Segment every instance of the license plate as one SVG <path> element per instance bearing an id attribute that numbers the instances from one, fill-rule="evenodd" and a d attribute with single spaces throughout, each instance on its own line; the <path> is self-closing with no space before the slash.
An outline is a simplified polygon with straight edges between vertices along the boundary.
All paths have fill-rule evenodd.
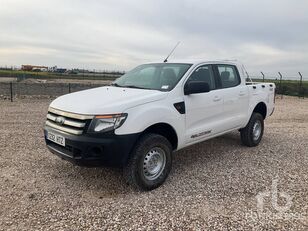
<path id="1" fill-rule="evenodd" d="M 62 146 L 65 146 L 65 138 L 63 136 L 54 134 L 49 132 L 48 131 L 47 138 L 47 139 L 58 144 Z"/>

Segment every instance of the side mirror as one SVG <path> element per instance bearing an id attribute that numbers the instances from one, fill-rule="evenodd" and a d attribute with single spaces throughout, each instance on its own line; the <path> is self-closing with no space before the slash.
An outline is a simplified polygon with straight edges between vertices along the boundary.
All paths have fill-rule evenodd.
<path id="1" fill-rule="evenodd" d="M 205 93 L 210 91 L 210 88 L 208 83 L 203 81 L 191 81 L 187 83 L 184 88 L 184 94 L 187 95 L 201 93 Z"/>

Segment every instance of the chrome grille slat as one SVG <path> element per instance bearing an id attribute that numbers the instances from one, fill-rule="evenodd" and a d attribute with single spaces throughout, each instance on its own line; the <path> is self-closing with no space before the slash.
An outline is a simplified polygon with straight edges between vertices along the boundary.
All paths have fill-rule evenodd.
<path id="1" fill-rule="evenodd" d="M 56 117 L 48 113 L 47 115 L 47 119 L 54 121 L 56 120 Z"/>
<path id="2" fill-rule="evenodd" d="M 66 112 L 49 107 L 47 117 L 46 126 L 47 126 L 51 127 L 60 131 L 66 132 L 71 134 L 80 135 L 82 134 L 86 125 L 87 121 L 93 118 L 93 116 L 89 115 L 83 115 L 72 113 Z M 61 117 L 63 118 L 58 118 Z"/>
<path id="3" fill-rule="evenodd" d="M 66 117 L 72 118 L 75 119 L 84 120 L 91 119 L 94 117 L 91 115 L 85 115 L 73 113 L 67 112 L 52 108 L 53 107 L 49 107 L 48 111 L 52 113 Z"/>

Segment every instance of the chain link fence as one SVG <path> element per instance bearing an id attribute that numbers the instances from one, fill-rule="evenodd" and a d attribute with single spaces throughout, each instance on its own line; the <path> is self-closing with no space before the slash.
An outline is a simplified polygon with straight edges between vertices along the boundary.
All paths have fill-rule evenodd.
<path id="1" fill-rule="evenodd" d="M 48 80 L 42 80 L 38 82 L 29 82 L 17 80 L 15 78 L 14 82 L 2 81 L 0 76 L 0 98 L 9 99 L 13 102 L 13 98 L 33 96 L 40 97 L 55 97 L 73 92 L 79 91 L 102 86 L 108 85 L 115 77 L 111 78 L 104 82 L 98 83 L 94 81 L 89 80 L 85 81 L 80 81 L 77 83 L 73 83 L 74 79 L 71 79 L 72 83 L 66 82 L 48 82 Z M 308 81 L 304 81 L 302 75 L 299 80 L 287 80 L 287 77 L 283 78 L 283 77 L 280 73 L 280 78 L 272 79 L 274 78 L 267 78 L 264 76 L 250 76 L 251 79 L 256 82 L 274 82 L 276 85 L 276 94 L 281 95 L 286 95 L 297 96 L 303 98 L 308 97 Z M 100 80 L 107 80 L 101 77 Z M 67 78 L 66 81 L 70 81 Z"/>
<path id="2" fill-rule="evenodd" d="M 55 72 L 46 72 L 24 71 L 16 71 L 12 69 L 4 69 L 0 67 L 0 77 L 14 78 L 18 81 L 23 81 L 28 79 L 51 80 L 61 79 L 74 80 L 72 79 L 81 80 L 113 80 L 124 74 L 126 72 L 116 71 L 99 71 L 95 70 L 91 71 L 82 70 L 76 71 L 73 70 L 68 72 L 63 73 Z"/>
<path id="3" fill-rule="evenodd" d="M 14 98 L 31 96 L 44 97 L 55 97 L 66 94 L 83 90 L 89 89 L 106 85 L 106 84 L 79 83 L 34 83 L 12 82 L 5 82 L 7 83 L 0 82 L 0 94 L 1 98 L 10 99 L 12 102 Z"/>
<path id="4" fill-rule="evenodd" d="M 298 71 L 299 76 L 297 78 L 293 76 L 294 77 L 289 77 L 283 76 L 279 71 L 278 73 L 278 77 L 266 77 L 261 71 L 261 76 L 250 76 L 251 79 L 256 82 L 271 82 L 275 83 L 276 87 L 276 94 L 281 95 L 288 95 L 293 96 L 304 97 L 302 98 L 308 97 L 308 81 L 305 81 L 301 73 L 299 72 Z"/>

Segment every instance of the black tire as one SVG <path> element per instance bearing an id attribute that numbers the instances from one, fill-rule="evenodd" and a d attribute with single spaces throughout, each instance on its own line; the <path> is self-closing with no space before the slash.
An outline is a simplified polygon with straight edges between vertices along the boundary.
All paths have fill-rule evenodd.
<path id="1" fill-rule="evenodd" d="M 152 190 L 158 187 L 163 184 L 170 172 L 172 165 L 172 147 L 169 141 L 163 136 L 157 134 L 149 133 L 142 136 L 137 142 L 131 154 L 127 164 L 124 168 L 123 172 L 127 183 L 140 190 Z M 165 156 L 164 161 L 165 164 L 162 164 L 158 174 L 155 179 L 147 179 L 151 176 L 146 175 L 150 173 L 145 173 L 147 170 L 145 161 L 147 161 L 147 157 L 153 152 L 155 156 L 155 153 L 156 148 L 159 152 L 164 153 L 162 156 Z M 156 166 L 158 161 L 154 159 Z"/>
<path id="2" fill-rule="evenodd" d="M 258 113 L 253 113 L 248 123 L 245 128 L 241 129 L 240 134 L 241 132 L 241 138 L 242 144 L 246 146 L 251 147 L 257 146 L 260 142 L 262 138 L 264 130 L 264 119 L 262 115 Z M 255 135 L 254 136 L 255 126 L 259 126 L 260 125 L 260 133 L 255 133 Z M 258 124 L 260 124 L 259 125 L 255 125 Z"/>

